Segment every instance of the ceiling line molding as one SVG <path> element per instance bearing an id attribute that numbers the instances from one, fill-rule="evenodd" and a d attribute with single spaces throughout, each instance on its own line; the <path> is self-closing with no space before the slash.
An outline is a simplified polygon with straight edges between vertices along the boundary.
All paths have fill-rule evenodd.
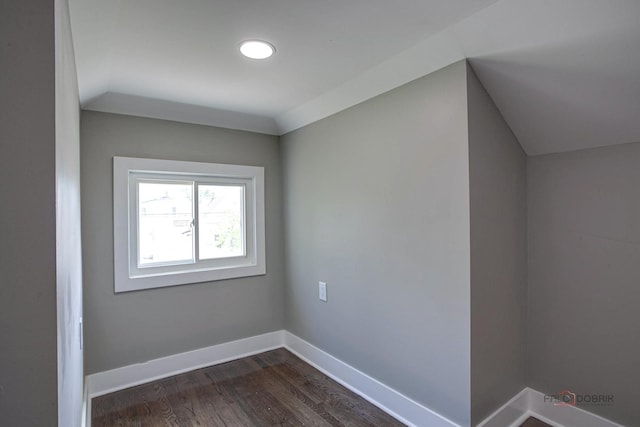
<path id="1" fill-rule="evenodd" d="M 240 130 L 273 135 L 280 135 L 274 118 L 202 106 L 181 103 L 126 94 L 108 92 L 96 98 L 82 108 L 86 110 L 120 114 L 159 119 Z"/>

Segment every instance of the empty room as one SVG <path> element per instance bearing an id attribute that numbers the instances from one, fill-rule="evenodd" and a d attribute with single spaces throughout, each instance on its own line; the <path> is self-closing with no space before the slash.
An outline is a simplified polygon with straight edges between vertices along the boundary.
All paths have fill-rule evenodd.
<path id="1" fill-rule="evenodd" d="M 633 0 L 408 0 L 397 2 L 374 0 L 183 0 L 3 0 L 0 7 L 0 177 L 0 426 L 195 426 L 640 427 L 640 2 Z"/>

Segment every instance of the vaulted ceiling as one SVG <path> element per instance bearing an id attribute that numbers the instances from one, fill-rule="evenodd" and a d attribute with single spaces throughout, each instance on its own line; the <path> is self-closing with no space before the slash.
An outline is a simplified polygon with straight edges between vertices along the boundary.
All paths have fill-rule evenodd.
<path id="1" fill-rule="evenodd" d="M 398 2 L 371 0 L 70 0 L 82 108 L 221 126 L 281 135 L 467 57 L 528 154 L 539 154 L 640 141 L 640 0 L 402 0 Z M 238 44 L 247 39 L 264 39 L 276 45 L 276 55 L 262 62 L 241 57 Z"/>

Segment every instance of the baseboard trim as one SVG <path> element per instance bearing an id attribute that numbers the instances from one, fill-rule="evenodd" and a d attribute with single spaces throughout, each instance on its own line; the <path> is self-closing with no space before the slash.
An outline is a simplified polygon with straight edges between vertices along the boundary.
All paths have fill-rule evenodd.
<path id="1" fill-rule="evenodd" d="M 85 378 L 89 399 L 102 395 L 189 371 L 230 361 L 282 347 L 284 342 L 283 331 L 276 331 L 260 335 L 165 357 L 89 375 Z"/>
<path id="2" fill-rule="evenodd" d="M 434 411 L 418 403 L 386 385 L 289 332 L 285 331 L 284 335 L 286 348 L 290 351 L 334 380 L 354 392 L 400 421 L 412 427 L 459 427 L 459 425 Z"/>
<path id="3" fill-rule="evenodd" d="M 571 427 L 575 426 L 588 427 L 622 427 L 624 426 L 575 406 L 563 406 L 555 405 L 549 402 L 545 402 L 543 393 L 527 387 L 520 392 L 480 423 L 477 427 L 518 427 L 530 416 L 535 417 L 554 427 Z"/>
<path id="4" fill-rule="evenodd" d="M 91 427 L 91 410 L 90 399 L 88 393 L 88 388 L 86 380 L 85 381 L 83 391 L 82 413 L 81 416 L 81 427 Z"/>
<path id="5" fill-rule="evenodd" d="M 526 419 L 525 415 L 529 412 L 529 407 L 528 398 L 529 400 L 528 388 L 525 388 L 518 393 L 484 420 L 477 425 L 477 427 L 501 427 L 519 425 Z"/>

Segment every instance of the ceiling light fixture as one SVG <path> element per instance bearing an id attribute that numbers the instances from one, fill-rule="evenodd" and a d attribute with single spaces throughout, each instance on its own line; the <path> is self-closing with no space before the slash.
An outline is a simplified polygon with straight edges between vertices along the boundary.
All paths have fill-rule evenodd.
<path id="1" fill-rule="evenodd" d="M 249 40 L 242 43 L 240 47 L 241 53 L 245 56 L 252 59 L 265 59 L 271 57 L 275 52 L 275 47 L 269 43 L 263 41 L 257 40 Z"/>

